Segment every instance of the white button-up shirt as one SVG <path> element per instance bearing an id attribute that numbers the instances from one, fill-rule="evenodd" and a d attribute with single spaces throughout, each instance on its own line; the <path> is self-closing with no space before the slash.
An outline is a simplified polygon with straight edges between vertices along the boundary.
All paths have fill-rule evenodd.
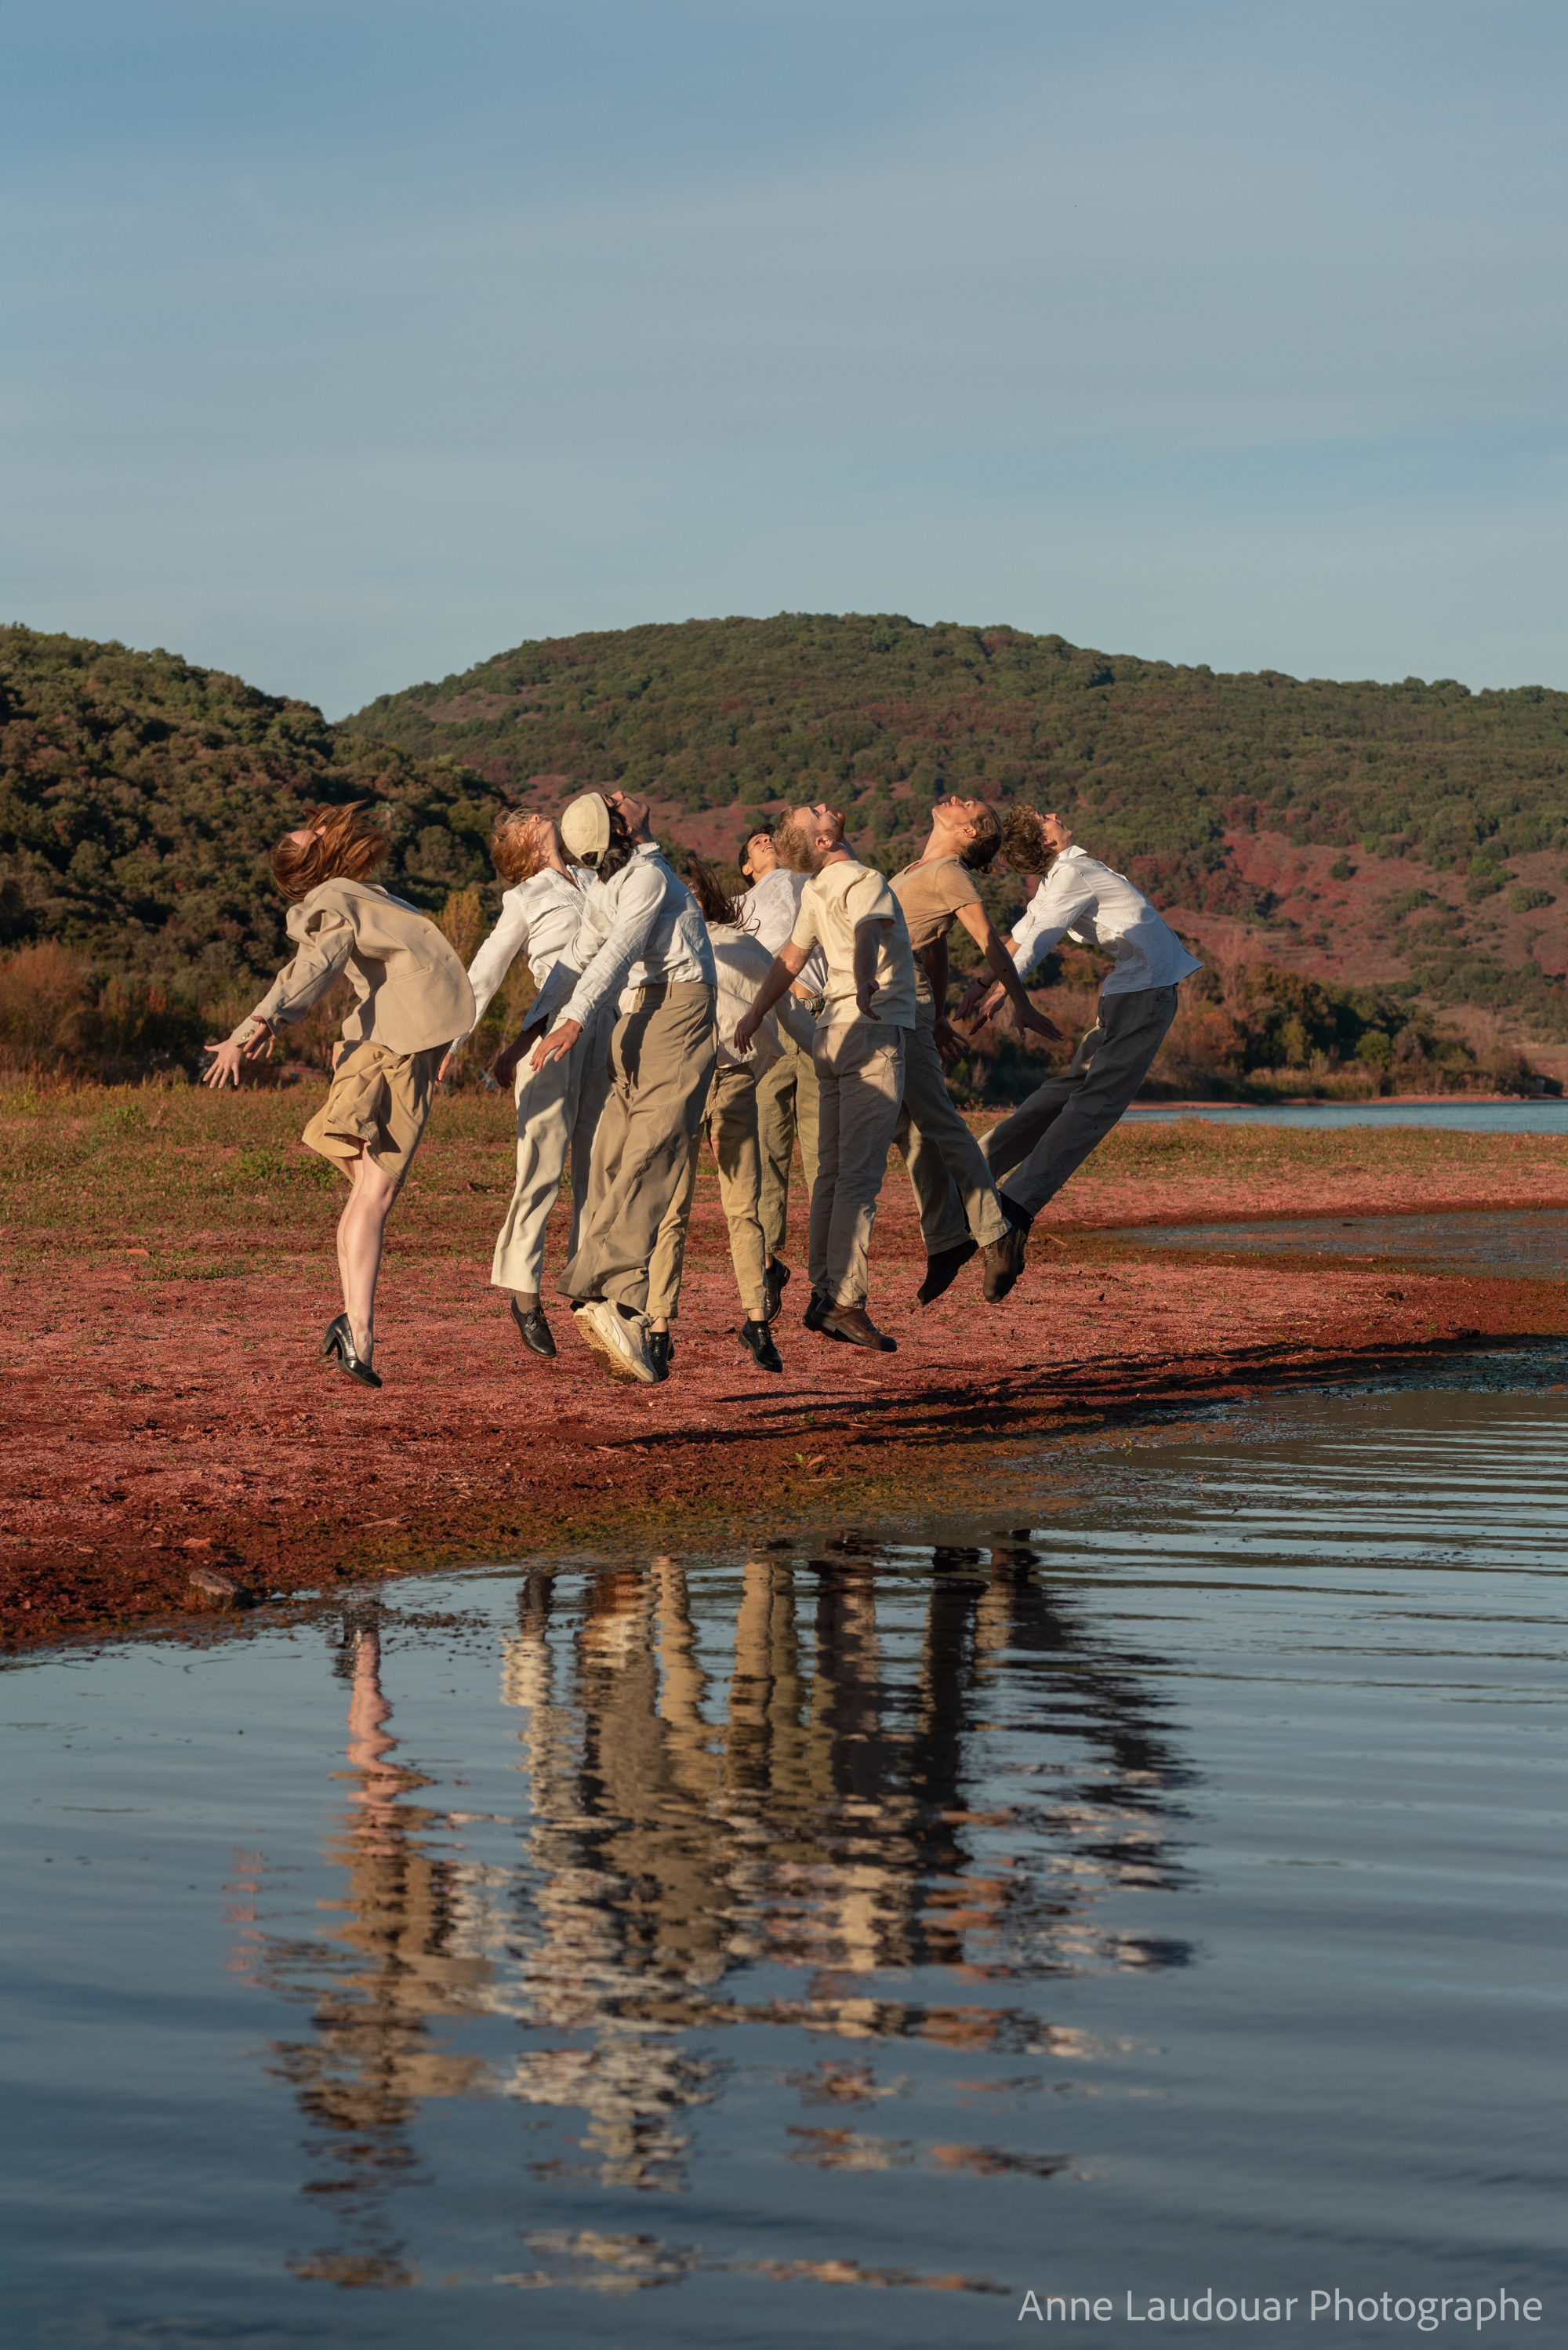
<path id="1" fill-rule="evenodd" d="M 715 964 L 706 926 L 694 898 L 653 845 L 648 844 L 607 882 L 595 877 L 584 894 L 582 920 L 573 942 L 561 951 L 531 1008 L 530 1022 L 571 1020 L 585 1027 L 601 1004 L 617 993 L 618 1012 L 632 1010 L 638 990 L 647 985 L 697 982 L 716 988 Z"/>
<path id="2" fill-rule="evenodd" d="M 1059 854 L 1014 930 L 1014 962 L 1021 977 L 1025 976 L 1066 936 L 1080 945 L 1099 947 L 1116 959 L 1100 992 L 1105 996 L 1170 986 L 1201 968 L 1145 897 L 1128 879 L 1074 846 Z"/>
<path id="3" fill-rule="evenodd" d="M 794 933 L 803 893 L 811 877 L 779 866 L 750 889 L 739 901 L 748 929 L 774 957 Z M 827 968 L 825 955 L 819 948 L 813 950 L 794 985 L 799 991 L 810 996 L 821 995 L 826 985 Z"/>
<path id="4" fill-rule="evenodd" d="M 570 879 L 549 867 L 505 890 L 498 920 L 476 953 L 468 973 L 475 1002 L 474 1025 L 478 1024 L 517 956 L 524 953 L 536 987 L 542 987 L 558 956 L 572 943 L 581 924 L 587 891 L 595 878 L 587 868 L 576 867 Z"/>

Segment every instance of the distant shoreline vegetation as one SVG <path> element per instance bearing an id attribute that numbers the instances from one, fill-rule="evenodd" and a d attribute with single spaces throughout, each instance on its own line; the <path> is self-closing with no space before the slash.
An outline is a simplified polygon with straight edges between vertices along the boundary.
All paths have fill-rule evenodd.
<path id="1" fill-rule="evenodd" d="M 1473 694 L 1453 681 L 1347 684 L 1169 666 L 1002 628 L 926 627 L 897 616 L 784 616 L 651 626 L 526 644 L 438 682 L 384 696 L 335 727 L 317 709 L 179 659 L 14 627 L 0 630 L 0 1066 L 47 1074 L 190 1073 L 203 1038 L 234 1024 L 287 952 L 266 849 L 309 801 L 374 800 L 393 833 L 389 885 L 437 916 L 460 945 L 483 932 L 498 898 L 484 844 L 498 807 L 617 782 L 654 796 L 665 832 L 737 839 L 756 813 L 804 796 L 845 805 L 858 851 L 890 869 L 918 852 L 933 799 L 954 788 L 1063 806 L 1090 847 L 1137 879 L 1173 917 L 1225 918 L 1258 942 L 1207 974 L 1165 1056 L 1214 1098 L 1240 1097 L 1274 1067 L 1299 1083 L 1420 1091 L 1530 1078 L 1517 1046 L 1469 1044 L 1433 1014 L 1483 1008 L 1542 1041 L 1568 1035 L 1568 990 L 1532 959 L 1498 951 L 1494 909 L 1518 920 L 1554 902 L 1541 858 L 1568 853 L 1568 694 L 1535 686 Z M 1235 843 L 1264 836 L 1334 858 L 1334 880 L 1384 858 L 1432 885 L 1392 889 L 1377 901 L 1390 954 L 1408 976 L 1373 991 L 1300 979 L 1269 952 L 1285 918 L 1270 890 L 1240 871 Z M 1008 1038 L 972 1057 L 985 1097 L 1027 1074 Z M 287 1050 L 314 1062 L 336 1021 L 325 1006 Z M 986 882 L 1002 918 L 1022 902 L 1014 882 Z"/>

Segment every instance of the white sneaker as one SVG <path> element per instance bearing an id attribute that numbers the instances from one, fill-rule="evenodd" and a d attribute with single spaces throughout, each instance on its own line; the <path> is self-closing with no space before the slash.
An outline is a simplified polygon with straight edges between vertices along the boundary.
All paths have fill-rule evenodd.
<path id="1" fill-rule="evenodd" d="M 659 1383 L 659 1372 L 649 1349 L 647 1326 L 641 1317 L 628 1318 L 610 1302 L 597 1302 L 573 1306 L 574 1324 L 590 1348 L 600 1357 L 611 1377 L 649 1385 Z"/>

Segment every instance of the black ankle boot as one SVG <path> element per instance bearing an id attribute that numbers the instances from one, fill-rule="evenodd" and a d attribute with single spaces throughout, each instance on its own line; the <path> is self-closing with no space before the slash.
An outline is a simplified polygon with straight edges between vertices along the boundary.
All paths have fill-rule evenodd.
<path id="1" fill-rule="evenodd" d="M 748 1317 L 740 1327 L 737 1335 L 740 1345 L 749 1351 L 759 1367 L 771 1373 L 783 1373 L 783 1361 L 767 1323 Z"/>

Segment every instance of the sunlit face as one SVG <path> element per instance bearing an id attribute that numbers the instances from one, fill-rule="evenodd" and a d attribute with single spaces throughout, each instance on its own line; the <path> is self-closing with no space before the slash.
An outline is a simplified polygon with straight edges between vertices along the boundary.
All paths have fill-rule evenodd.
<path id="1" fill-rule="evenodd" d="M 752 837 L 745 845 L 740 869 L 754 884 L 779 867 L 779 858 L 772 834 L 759 832 Z"/>
<path id="2" fill-rule="evenodd" d="M 1056 813 L 1042 813 L 1040 820 L 1044 836 L 1048 847 L 1057 853 L 1072 844 L 1072 830 Z"/>
<path id="3" fill-rule="evenodd" d="M 988 813 L 987 804 L 982 799 L 968 798 L 955 794 L 947 795 L 935 804 L 934 813 L 940 814 L 945 823 L 953 827 L 972 826 L 980 822 Z"/>
<path id="4" fill-rule="evenodd" d="M 844 814 L 821 803 L 793 808 L 784 823 L 780 826 L 774 838 L 781 857 L 794 870 L 815 873 L 820 870 L 843 837 Z"/>

